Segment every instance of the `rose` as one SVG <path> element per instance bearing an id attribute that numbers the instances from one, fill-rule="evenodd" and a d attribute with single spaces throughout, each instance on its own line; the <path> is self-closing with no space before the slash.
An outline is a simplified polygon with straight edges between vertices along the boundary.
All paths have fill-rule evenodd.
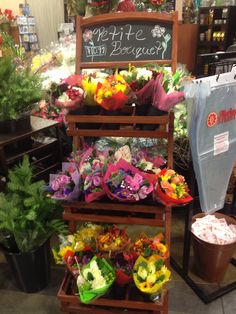
<path id="1" fill-rule="evenodd" d="M 161 186 L 165 191 L 167 193 L 174 193 L 174 189 L 168 181 L 161 181 L 160 186 L 161 184 Z"/>
<path id="2" fill-rule="evenodd" d="M 60 188 L 60 181 L 58 177 L 56 178 L 51 182 L 50 186 L 54 191 L 58 191 Z"/>
<path id="3" fill-rule="evenodd" d="M 72 183 L 71 182 L 71 178 L 69 176 L 65 175 L 62 175 L 59 177 L 60 183 L 62 186 L 68 184 Z"/>

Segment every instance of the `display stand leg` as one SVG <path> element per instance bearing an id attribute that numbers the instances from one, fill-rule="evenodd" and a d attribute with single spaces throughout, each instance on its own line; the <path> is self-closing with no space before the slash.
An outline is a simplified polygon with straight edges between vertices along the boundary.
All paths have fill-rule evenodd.
<path id="1" fill-rule="evenodd" d="M 189 266 L 189 262 L 191 243 L 191 228 L 193 212 L 194 202 L 191 202 L 188 206 L 187 210 L 185 214 L 185 221 L 184 240 L 183 255 L 182 257 L 183 271 L 185 275 L 188 275 Z M 189 186 L 191 194 L 191 195 L 195 195 L 196 189 L 195 190 L 196 185 L 194 172 L 192 164 L 191 164 L 190 168 L 191 174 L 190 186 Z"/>
<path id="2" fill-rule="evenodd" d="M 72 234 L 76 231 L 77 223 L 76 221 L 69 221 L 68 228 L 69 232 Z"/>
<path id="3" fill-rule="evenodd" d="M 185 281 L 192 289 L 205 304 L 207 304 L 236 289 L 236 281 L 233 282 L 223 287 L 218 289 L 212 293 L 208 294 L 204 291 L 201 288 L 189 275 L 190 250 L 191 246 L 191 225 L 194 207 L 194 201 L 186 208 L 185 219 L 184 240 L 182 264 L 181 266 L 172 256 L 170 260 L 172 266 L 175 270 Z M 194 171 L 192 171 L 190 186 L 190 194 L 194 196 L 195 194 L 195 178 Z M 236 186 L 235 184 L 234 193 L 234 197 L 231 208 L 233 213 L 235 213 L 236 199 Z M 231 262 L 236 268 L 236 260 L 232 258 Z"/>

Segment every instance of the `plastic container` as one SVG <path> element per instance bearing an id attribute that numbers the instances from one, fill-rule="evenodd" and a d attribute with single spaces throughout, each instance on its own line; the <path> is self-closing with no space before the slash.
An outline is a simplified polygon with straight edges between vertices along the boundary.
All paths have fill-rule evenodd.
<path id="1" fill-rule="evenodd" d="M 230 244 L 222 245 L 214 244 L 206 242 L 202 240 L 197 237 L 192 233 L 195 268 L 198 276 L 204 280 L 211 283 L 218 283 L 222 281 L 224 277 L 226 271 L 232 257 L 236 249 L 236 242 Z M 227 224 L 236 224 L 236 218 L 232 217 L 219 213 L 214 213 L 214 216 L 218 218 L 225 218 Z M 206 213 L 200 213 L 192 217 L 192 223 L 198 218 L 204 217 Z"/>
<path id="2" fill-rule="evenodd" d="M 17 286 L 20 290 L 29 293 L 34 293 L 40 291 L 48 285 L 50 278 L 50 248 L 49 241 L 46 241 L 42 246 L 35 250 L 31 252 L 23 253 L 15 253 L 4 251 L 5 256 L 7 261 L 9 265 Z"/>

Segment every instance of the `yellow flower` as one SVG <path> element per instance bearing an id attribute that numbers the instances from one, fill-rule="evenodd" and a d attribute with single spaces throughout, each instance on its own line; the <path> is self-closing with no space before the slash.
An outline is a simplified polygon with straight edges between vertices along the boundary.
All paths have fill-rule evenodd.
<path id="1" fill-rule="evenodd" d="M 104 97 L 107 98 L 112 96 L 112 92 L 110 90 L 106 90 L 104 93 Z"/>
<path id="2" fill-rule="evenodd" d="M 152 285 L 156 282 L 157 278 L 156 274 L 151 274 L 147 276 L 147 283 Z"/>
<path id="3" fill-rule="evenodd" d="M 82 81 L 82 87 L 85 92 L 85 104 L 91 106 L 97 106 L 97 102 L 94 99 L 95 94 L 97 87 L 98 82 L 99 82 L 103 83 L 104 79 L 98 79 L 90 77 L 85 77 Z"/>
<path id="4" fill-rule="evenodd" d="M 138 269 L 138 273 L 137 271 L 138 276 L 142 278 L 144 280 L 146 280 L 147 276 L 148 276 L 148 272 L 147 271 L 144 267 L 140 266 Z"/>
<path id="5" fill-rule="evenodd" d="M 157 248 L 160 252 L 165 253 L 167 252 L 167 248 L 164 244 L 160 243 L 158 243 L 157 246 Z"/>
<path id="6" fill-rule="evenodd" d="M 116 84 L 115 87 L 116 92 L 119 92 L 120 91 L 124 93 L 126 91 L 127 87 L 126 85 L 122 84 Z"/>
<path id="7" fill-rule="evenodd" d="M 66 246 L 61 248 L 60 247 L 60 251 L 59 249 L 58 255 L 62 257 L 62 259 L 63 259 L 65 255 L 68 250 L 73 251 L 73 248 L 70 246 Z"/>

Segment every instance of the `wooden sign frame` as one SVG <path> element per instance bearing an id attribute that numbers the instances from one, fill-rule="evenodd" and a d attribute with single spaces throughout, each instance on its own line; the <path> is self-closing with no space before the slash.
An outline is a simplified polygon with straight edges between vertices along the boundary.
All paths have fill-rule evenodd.
<path id="1" fill-rule="evenodd" d="M 106 68 L 123 67 L 127 68 L 131 64 L 135 66 L 144 66 L 148 64 L 171 65 L 172 71 L 176 71 L 177 61 L 177 47 L 178 25 L 178 12 L 168 13 L 160 13 L 138 12 L 125 12 L 123 13 L 118 13 L 104 14 L 92 17 L 84 18 L 77 16 L 76 19 L 76 35 L 77 39 L 76 46 L 76 73 L 79 74 L 83 68 Z M 82 59 L 83 37 L 83 33 L 82 32 L 84 28 L 89 28 L 89 27 L 112 23 L 126 23 L 129 22 L 138 22 L 142 23 L 148 22 L 169 24 L 172 25 L 171 50 L 171 59 L 145 60 L 123 61 L 89 62 L 83 62 Z"/>

